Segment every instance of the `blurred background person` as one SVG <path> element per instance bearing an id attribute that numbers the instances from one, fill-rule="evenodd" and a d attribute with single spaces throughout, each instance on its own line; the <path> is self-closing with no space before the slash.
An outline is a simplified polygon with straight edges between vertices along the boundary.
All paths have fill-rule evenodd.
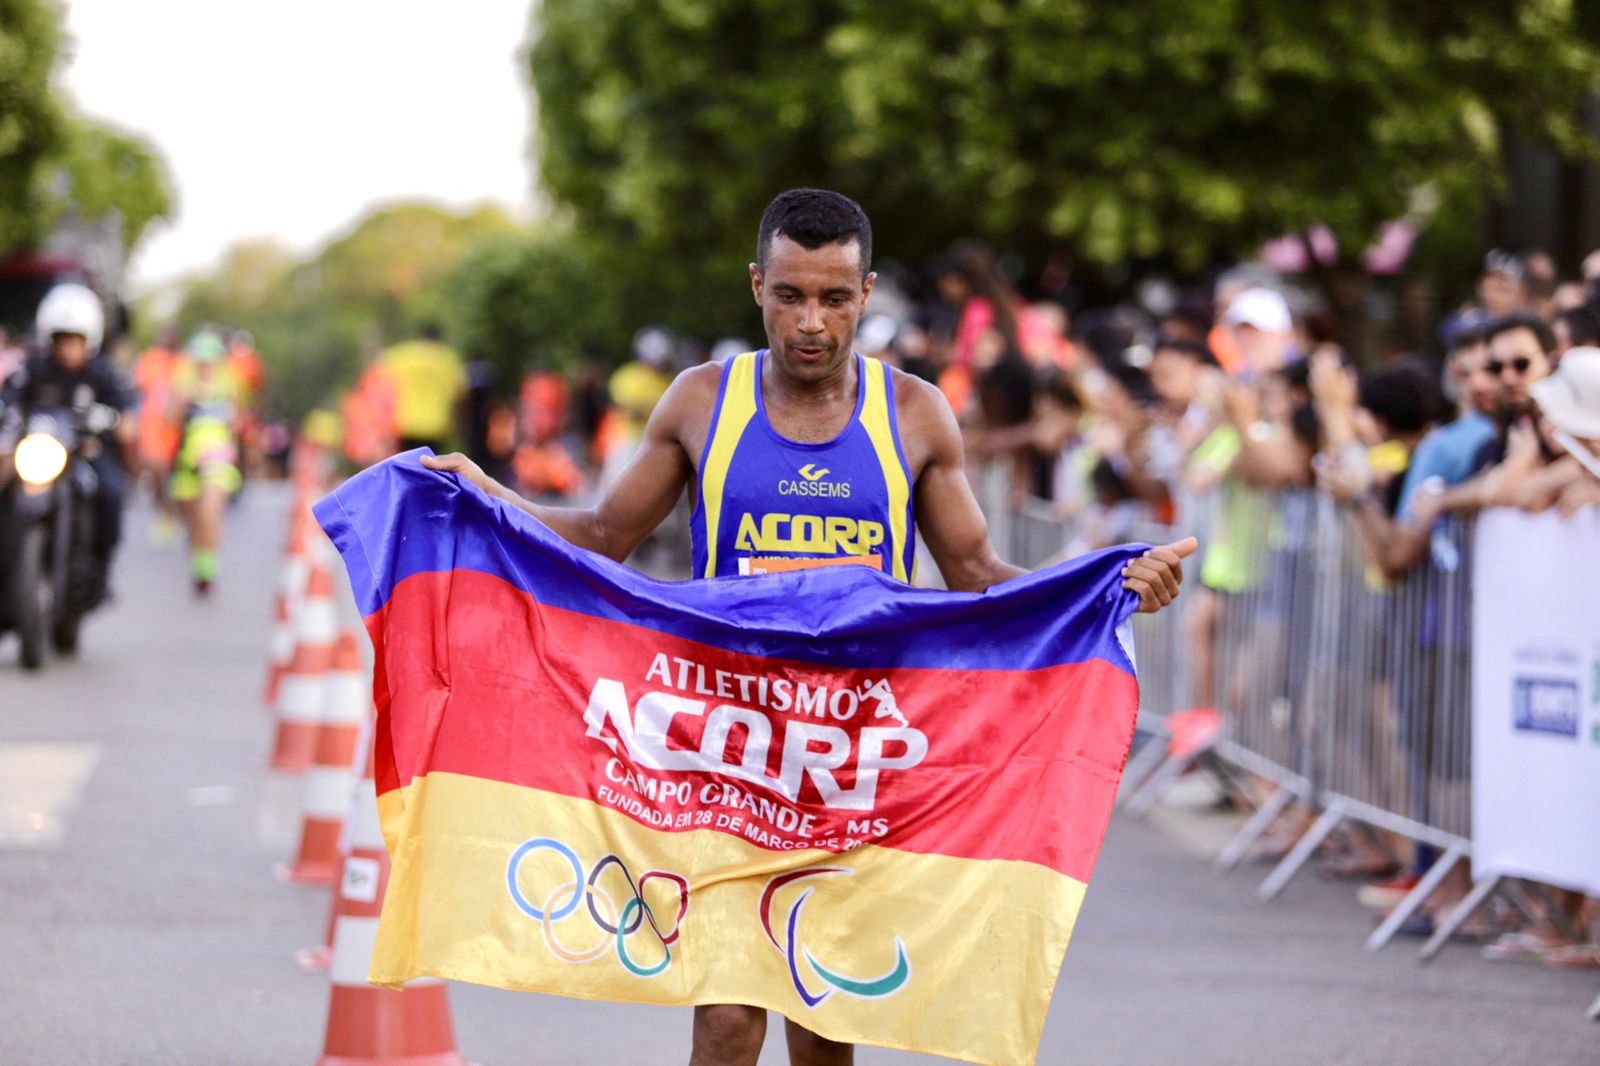
<path id="1" fill-rule="evenodd" d="M 261 409 L 266 383 L 265 367 L 257 351 L 252 334 L 245 330 L 235 330 L 229 335 L 226 360 L 230 374 L 239 389 L 234 431 L 240 452 L 240 473 L 247 478 L 260 473 L 261 457 L 260 437 Z"/>
<path id="2" fill-rule="evenodd" d="M 1557 364 L 1569 349 L 1580 346 L 1591 347 L 1600 345 L 1600 309 L 1595 305 L 1580 303 L 1559 311 L 1550 320 L 1556 343 L 1554 358 Z"/>
<path id="3" fill-rule="evenodd" d="M 11 374 L 21 367 L 27 356 L 26 348 L 12 336 L 4 326 L 0 326 L 0 383 L 4 382 Z"/>
<path id="4" fill-rule="evenodd" d="M 394 376 L 377 358 L 375 352 L 349 390 L 342 396 L 339 405 L 344 427 L 342 446 L 346 459 L 358 469 L 377 463 L 399 451 L 398 388 Z"/>
<path id="5" fill-rule="evenodd" d="M 136 432 L 137 476 L 147 487 L 155 506 L 151 537 L 159 547 L 175 543 L 178 526 L 178 512 L 170 494 L 170 482 L 181 439 L 182 425 L 174 416 L 173 388 L 185 361 L 177 330 L 169 325 L 161 331 L 158 341 L 139 355 L 133 369 L 132 379 L 140 397 Z"/>
<path id="6" fill-rule="evenodd" d="M 1499 494 L 1525 472 L 1554 458 L 1556 453 L 1536 430 L 1531 386 L 1552 374 L 1557 339 L 1548 321 L 1528 312 L 1520 311 L 1495 320 L 1485 328 L 1489 354 L 1483 367 L 1496 383 L 1496 436 L 1482 446 L 1474 464 L 1483 472 L 1454 488 L 1435 483 L 1424 486 L 1412 506 L 1425 524 L 1442 514 L 1471 514 L 1486 506 L 1493 506 Z"/>
<path id="7" fill-rule="evenodd" d="M 377 362 L 392 385 L 396 444 L 400 452 L 423 446 L 442 453 L 458 434 L 457 412 L 470 384 L 461 354 L 442 342 L 437 326 L 429 324 L 423 327 L 418 338 L 393 345 L 380 353 Z"/>
<path id="8" fill-rule="evenodd" d="M 617 421 L 601 455 L 602 470 L 600 480 L 602 492 L 625 468 L 640 445 L 648 419 L 672 382 L 671 363 L 678 344 L 676 337 L 664 327 L 652 326 L 640 330 L 633 338 L 633 358 L 615 371 L 607 383 L 609 399 Z"/>
<path id="9" fill-rule="evenodd" d="M 1456 399 L 1454 417 L 1426 433 L 1408 449 L 1408 459 L 1398 480 L 1380 484 L 1372 462 L 1362 452 L 1329 447 L 1319 467 L 1319 484 L 1342 503 L 1351 505 L 1364 550 L 1371 564 L 1387 579 L 1398 578 L 1424 559 L 1428 551 L 1430 523 L 1420 520 L 1415 505 L 1424 486 L 1445 488 L 1462 484 L 1481 470 L 1487 461 L 1486 450 L 1496 438 L 1495 416 L 1500 408 L 1498 379 L 1488 371 L 1487 321 L 1461 320 L 1449 338 L 1448 382 Z M 1353 427 L 1352 398 L 1341 370 L 1336 374 L 1324 365 L 1313 367 L 1314 382 L 1323 419 Z M 1378 415 L 1372 420 L 1381 435 L 1386 419 Z M 1401 431 L 1415 416 L 1399 416 Z M 1396 487 L 1391 501 L 1384 493 L 1388 483 Z"/>
<path id="10" fill-rule="evenodd" d="M 1292 357 L 1294 341 L 1294 321 L 1288 303 L 1282 295 L 1274 290 L 1258 286 L 1244 290 L 1233 299 L 1221 317 L 1221 324 L 1227 328 L 1232 340 L 1232 346 L 1238 353 L 1239 364 L 1232 372 L 1245 377 L 1258 379 L 1279 371 Z"/>
<path id="11" fill-rule="evenodd" d="M 238 400 L 242 387 L 228 361 L 226 345 L 215 331 L 203 330 L 191 337 L 185 348 L 185 359 L 173 381 L 171 410 L 181 426 L 181 440 L 172 477 L 172 495 L 184 516 L 189 540 L 190 576 L 196 596 L 209 597 L 220 574 L 220 550 L 226 504 L 242 485 L 238 443 L 235 434 Z"/>
<path id="12" fill-rule="evenodd" d="M 583 490 L 586 480 L 578 459 L 582 452 L 582 442 L 568 435 L 568 414 L 573 404 L 566 378 L 558 372 L 545 370 L 532 372 L 523 379 L 518 398 L 518 411 L 511 419 L 511 459 L 513 483 L 530 499 L 550 501 L 574 498 Z"/>

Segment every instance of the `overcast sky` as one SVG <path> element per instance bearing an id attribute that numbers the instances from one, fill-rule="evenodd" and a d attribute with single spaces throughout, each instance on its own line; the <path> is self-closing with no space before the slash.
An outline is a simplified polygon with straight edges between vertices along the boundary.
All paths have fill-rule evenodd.
<path id="1" fill-rule="evenodd" d="M 271 234 L 304 249 L 341 230 L 372 203 L 419 196 L 458 206 L 488 198 L 525 213 L 532 179 L 526 156 L 529 108 L 518 51 L 525 35 L 530 0 L 275 0 L 265 3 L 224 0 L 68 0 L 66 17 L 73 50 L 62 83 L 83 111 L 142 133 L 161 148 L 180 198 L 177 219 L 146 237 L 131 269 L 136 292 L 212 262 L 226 244 L 240 237 Z"/>

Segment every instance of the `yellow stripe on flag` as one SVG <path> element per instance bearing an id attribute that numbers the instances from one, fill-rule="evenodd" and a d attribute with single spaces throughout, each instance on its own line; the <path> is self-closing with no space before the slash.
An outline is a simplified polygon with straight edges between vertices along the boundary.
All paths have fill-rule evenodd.
<path id="1" fill-rule="evenodd" d="M 1036 864 L 907 853 L 866 844 L 848 852 L 775 851 L 715 829 L 670 831 L 647 827 L 613 807 L 631 801 L 622 784 L 602 791 L 599 803 L 467 776 L 435 772 L 410 784 L 369 979 L 390 988 L 424 975 L 576 997 L 671 1005 L 742 1003 L 779 1011 L 825 1037 L 1007 1065 L 1033 1061 L 1060 961 L 1083 897 L 1084 884 Z M 739 809 L 706 805 L 713 818 L 740 818 Z"/>
<path id="2" fill-rule="evenodd" d="M 401 834 L 406 804 L 405 803 L 405 788 L 396 788 L 378 795 L 377 802 L 379 822 L 387 850 L 393 855 L 396 850 L 398 841 Z"/>

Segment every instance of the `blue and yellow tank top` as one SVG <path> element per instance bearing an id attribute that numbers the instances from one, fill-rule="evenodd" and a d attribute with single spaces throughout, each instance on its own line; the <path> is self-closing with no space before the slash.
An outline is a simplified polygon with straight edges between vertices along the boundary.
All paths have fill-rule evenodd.
<path id="1" fill-rule="evenodd" d="M 843 563 L 871 565 L 903 581 L 910 581 L 915 545 L 910 474 L 899 439 L 891 372 L 884 363 L 856 355 L 858 378 L 856 409 L 844 429 L 832 440 L 819 443 L 794 442 L 780 435 L 767 418 L 761 386 L 763 351 L 739 355 L 724 365 L 717 403 L 699 467 L 699 493 L 691 521 L 695 577 L 767 573 Z"/>

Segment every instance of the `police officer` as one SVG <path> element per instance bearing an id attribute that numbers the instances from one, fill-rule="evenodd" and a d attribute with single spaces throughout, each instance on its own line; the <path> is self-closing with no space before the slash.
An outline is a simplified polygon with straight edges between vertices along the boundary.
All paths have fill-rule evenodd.
<path id="1" fill-rule="evenodd" d="M 0 410 L 21 415 L 38 406 L 67 407 L 84 414 L 97 403 L 124 412 L 134 407 L 136 397 L 124 374 L 100 350 L 104 335 L 104 314 L 98 297 L 83 284 L 67 283 L 54 287 L 40 304 L 35 322 L 43 353 L 30 358 L 0 386 Z M 96 599 L 106 595 L 111 559 L 120 540 L 126 481 L 125 462 L 134 427 L 130 419 L 122 419 L 115 429 L 102 432 L 86 444 L 83 454 L 96 473 L 95 520 L 92 553 L 100 571 Z"/>

